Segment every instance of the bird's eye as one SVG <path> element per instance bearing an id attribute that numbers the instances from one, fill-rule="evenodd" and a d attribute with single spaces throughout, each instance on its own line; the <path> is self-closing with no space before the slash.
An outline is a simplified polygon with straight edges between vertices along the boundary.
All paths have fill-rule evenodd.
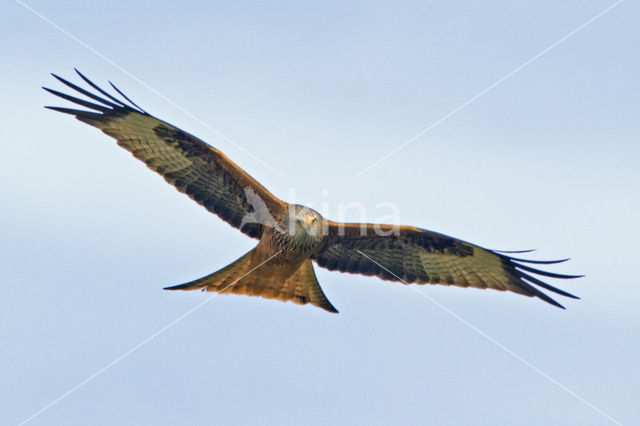
<path id="1" fill-rule="evenodd" d="M 317 222 L 317 218 L 313 218 L 312 220 L 312 224 L 313 222 L 314 224 Z"/>

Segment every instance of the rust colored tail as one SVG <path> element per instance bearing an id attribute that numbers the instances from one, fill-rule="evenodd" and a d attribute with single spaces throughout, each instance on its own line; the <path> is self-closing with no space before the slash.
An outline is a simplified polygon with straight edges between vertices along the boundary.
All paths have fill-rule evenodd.
<path id="1" fill-rule="evenodd" d="M 333 313 L 339 313 L 325 296 L 318 282 L 310 259 L 306 259 L 295 269 L 295 265 L 279 263 L 275 261 L 269 261 L 258 267 L 260 263 L 254 254 L 255 248 L 221 270 L 196 280 L 183 284 L 164 288 L 168 290 L 197 290 L 248 295 L 293 302 L 299 304 L 311 304 Z"/>

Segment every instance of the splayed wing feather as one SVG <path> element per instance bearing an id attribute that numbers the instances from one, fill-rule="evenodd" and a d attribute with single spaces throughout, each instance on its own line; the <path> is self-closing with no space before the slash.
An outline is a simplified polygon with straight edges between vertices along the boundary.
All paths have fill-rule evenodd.
<path id="1" fill-rule="evenodd" d="M 526 250 L 509 250 L 511 251 L 503 250 L 493 250 L 494 252 L 508 254 L 515 254 L 530 253 L 536 251 L 536 249 L 528 249 Z"/>
<path id="2" fill-rule="evenodd" d="M 583 275 L 568 275 L 549 272 L 530 267 L 522 264 L 514 263 L 514 266 L 525 271 L 540 275 L 547 276 L 547 277 L 564 279 L 571 278 L 579 278 Z"/>
<path id="3" fill-rule="evenodd" d="M 82 106 L 102 112 L 103 114 L 108 113 L 113 110 L 110 108 L 89 102 L 63 93 L 49 88 L 43 87 L 43 89 L 50 93 L 69 101 Z"/>
<path id="4" fill-rule="evenodd" d="M 133 106 L 139 110 L 144 113 L 146 113 L 146 111 L 145 111 L 140 107 L 126 95 L 113 83 L 110 80 L 109 83 L 112 87 L 114 89 L 125 99 Z"/>
<path id="5" fill-rule="evenodd" d="M 103 95 L 112 100 L 122 107 L 126 107 L 126 104 L 125 104 L 120 100 L 116 98 L 98 86 L 90 80 L 79 71 L 76 69 L 74 69 L 79 76 L 89 85 Z"/>
<path id="6" fill-rule="evenodd" d="M 565 262 L 571 259 L 568 258 L 556 260 L 547 260 L 549 261 L 541 260 L 533 260 L 525 259 L 510 257 L 511 261 L 527 263 L 532 264 L 556 264 Z M 499 252 L 495 251 L 498 253 L 502 253 L 503 252 Z"/>
<path id="7" fill-rule="evenodd" d="M 117 104 L 100 97 L 62 78 L 57 75 L 52 73 L 51 75 L 59 81 L 67 86 L 72 89 L 86 96 L 107 106 L 113 108 L 117 108 L 122 105 L 121 103 Z"/>

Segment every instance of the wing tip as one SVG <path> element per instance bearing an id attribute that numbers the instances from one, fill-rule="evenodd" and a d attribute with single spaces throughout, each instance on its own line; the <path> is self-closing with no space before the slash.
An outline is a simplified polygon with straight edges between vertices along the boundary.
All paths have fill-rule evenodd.
<path id="1" fill-rule="evenodd" d="M 178 285 L 163 287 L 163 290 L 175 291 L 176 290 L 182 290 L 186 288 L 187 286 L 184 284 L 180 284 Z"/>
<path id="2" fill-rule="evenodd" d="M 88 105 L 86 101 L 76 98 L 54 90 L 42 87 L 47 91 L 55 95 L 72 102 L 85 106 L 89 108 L 96 109 L 105 113 L 118 110 L 122 108 L 129 111 L 135 111 L 142 114 L 150 115 L 134 102 L 111 82 L 108 83 L 116 90 L 116 92 L 131 104 L 129 105 L 104 90 L 94 83 L 76 68 L 72 68 L 82 80 L 98 92 L 107 98 L 103 98 L 80 87 L 68 81 L 54 73 L 50 73 L 54 78 L 76 91 L 101 103 L 109 107 L 108 109 L 92 104 Z"/>
<path id="3" fill-rule="evenodd" d="M 328 301 L 328 306 L 324 305 L 323 306 L 315 305 L 330 313 L 335 314 L 339 314 L 339 311 L 329 302 Z"/>
<path id="4" fill-rule="evenodd" d="M 509 256 L 509 259 L 513 262 L 519 262 L 533 264 L 540 264 L 544 265 L 551 264 L 557 264 L 566 262 L 570 260 L 571 260 L 571 258 L 567 258 L 554 260 L 534 260 L 519 258 L 517 258 Z"/>
<path id="5" fill-rule="evenodd" d="M 546 265 L 562 263 L 570 260 L 570 258 L 554 260 L 532 260 L 513 257 L 502 253 L 508 253 L 503 251 L 493 251 L 503 259 L 503 268 L 511 273 L 515 282 L 511 282 L 525 292 L 561 309 L 566 309 L 566 308 L 541 290 L 547 290 L 568 298 L 580 300 L 580 297 L 560 289 L 545 282 L 532 274 L 559 279 L 572 279 L 584 277 L 586 275 L 572 275 L 555 273 L 531 267 L 522 263 Z"/>
<path id="6" fill-rule="evenodd" d="M 531 289 L 532 289 L 534 293 L 532 295 L 548 303 L 561 309 L 566 310 L 566 307 L 558 302 L 556 300 L 549 296 L 545 293 L 532 286 L 531 285 Z"/>
<path id="7" fill-rule="evenodd" d="M 552 278 L 565 279 L 570 279 L 581 278 L 586 275 L 578 275 L 562 274 L 551 272 L 546 271 L 517 263 L 515 262 L 511 262 L 515 268 L 532 273 Z"/>

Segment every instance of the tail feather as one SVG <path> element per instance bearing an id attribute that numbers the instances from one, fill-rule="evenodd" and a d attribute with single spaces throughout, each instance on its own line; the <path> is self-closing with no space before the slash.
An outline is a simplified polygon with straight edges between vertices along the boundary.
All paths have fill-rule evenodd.
<path id="1" fill-rule="evenodd" d="M 281 286 L 279 296 L 275 298 L 282 300 L 292 300 L 297 303 L 304 304 L 309 303 L 333 313 L 338 313 L 338 311 L 330 302 L 325 295 L 316 277 L 311 259 L 306 259 L 300 266 Z"/>
<path id="2" fill-rule="evenodd" d="M 293 302 L 299 304 L 311 304 L 333 313 L 339 313 L 327 299 L 318 282 L 310 259 L 306 259 L 295 269 L 289 264 L 283 264 L 276 262 L 268 262 L 258 268 L 254 267 L 260 263 L 254 257 L 254 249 L 234 262 L 222 269 L 204 277 L 187 283 L 164 288 L 168 290 L 197 290 L 248 295 Z"/>

